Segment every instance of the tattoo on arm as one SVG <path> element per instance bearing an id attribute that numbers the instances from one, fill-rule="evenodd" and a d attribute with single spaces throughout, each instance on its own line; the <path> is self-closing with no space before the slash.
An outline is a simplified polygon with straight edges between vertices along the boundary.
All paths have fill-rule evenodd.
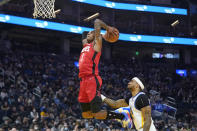
<path id="1" fill-rule="evenodd" d="M 144 107 L 141 109 L 144 120 L 143 131 L 149 131 L 150 130 L 151 122 L 152 122 L 151 119 L 151 107 L 149 106 L 145 106 L 147 107 Z"/>
<path id="2" fill-rule="evenodd" d="M 95 35 L 95 39 L 98 39 L 100 37 L 100 33 L 101 27 L 100 20 L 96 19 L 94 23 Z"/>
<path id="3" fill-rule="evenodd" d="M 101 27 L 105 29 L 106 30 L 108 30 L 108 25 L 103 22 L 102 20 L 96 19 L 94 23 L 95 33 L 95 37 L 100 37 L 100 33 Z"/>
<path id="4" fill-rule="evenodd" d="M 106 26 L 102 24 L 104 23 L 100 20 L 98 19 L 96 19 L 94 23 L 95 33 L 94 46 L 94 50 L 98 52 L 100 52 L 102 48 L 102 37 L 100 33 L 101 33 L 101 27 Z"/>
<path id="5" fill-rule="evenodd" d="M 101 20 L 100 19 L 100 23 L 101 27 L 105 29 L 106 30 L 108 30 L 108 25 L 106 24 Z"/>
<path id="6" fill-rule="evenodd" d="M 108 98 L 106 98 L 105 97 L 104 102 L 111 107 L 117 109 L 115 108 L 125 107 L 129 106 L 124 99 L 120 99 L 116 101 L 113 100 Z"/>

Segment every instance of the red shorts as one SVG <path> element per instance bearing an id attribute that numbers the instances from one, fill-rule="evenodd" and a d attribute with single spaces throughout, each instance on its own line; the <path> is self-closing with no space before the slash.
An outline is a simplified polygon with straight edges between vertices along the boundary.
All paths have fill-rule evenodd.
<path id="1" fill-rule="evenodd" d="M 80 85 L 80 89 L 79 93 L 78 100 L 80 103 L 90 103 L 95 97 L 96 96 L 100 96 L 100 90 L 102 83 L 102 78 L 100 76 L 90 75 L 92 76 L 88 76 L 81 78 Z"/>

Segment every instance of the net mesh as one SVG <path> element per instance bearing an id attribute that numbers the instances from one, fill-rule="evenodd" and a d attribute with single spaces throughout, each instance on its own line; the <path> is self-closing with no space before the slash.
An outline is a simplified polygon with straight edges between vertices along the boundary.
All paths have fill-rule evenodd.
<path id="1" fill-rule="evenodd" d="M 34 5 L 35 5 L 34 9 L 34 13 L 33 14 L 34 18 L 40 17 L 45 18 L 55 18 L 56 16 L 54 9 L 54 6 L 55 0 L 34 0 Z"/>

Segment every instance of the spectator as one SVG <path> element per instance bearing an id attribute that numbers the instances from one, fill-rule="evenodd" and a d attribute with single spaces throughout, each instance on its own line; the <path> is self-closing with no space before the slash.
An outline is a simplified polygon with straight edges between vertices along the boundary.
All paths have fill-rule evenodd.
<path id="1" fill-rule="evenodd" d="M 28 53 L 24 54 L 17 52 L 9 54 L 0 54 L 0 68 L 3 68 L 7 72 L 4 79 L 0 79 L 0 82 L 5 84 L 0 89 L 0 99 L 1 107 L 0 114 L 1 118 L 7 116 L 8 118 L 1 120 L 0 128 L 5 129 L 11 129 L 10 125 L 15 127 L 20 130 L 25 129 L 29 129 L 33 131 L 52 130 L 64 131 L 73 130 L 97 130 L 101 128 L 104 130 L 121 130 L 121 125 L 114 121 L 98 121 L 90 120 L 86 121 L 80 118 L 80 107 L 77 101 L 77 93 L 79 86 L 79 81 L 76 73 L 78 69 L 74 66 L 75 56 L 71 55 L 68 59 L 63 61 L 59 59 L 60 56 L 43 55 L 37 54 L 32 55 Z M 126 89 L 122 87 L 127 86 L 128 76 L 142 75 L 145 79 L 147 85 L 146 89 L 150 96 L 152 105 L 159 103 L 160 106 L 157 105 L 155 109 L 160 109 L 161 114 L 156 116 L 154 119 L 158 130 L 166 130 L 186 128 L 195 130 L 197 117 L 196 112 L 197 107 L 196 102 L 197 82 L 188 76 L 185 78 L 180 78 L 174 75 L 172 70 L 166 70 L 170 68 L 174 68 L 164 62 L 150 61 L 145 60 L 138 62 L 138 59 L 126 60 L 122 61 L 117 58 L 115 61 L 101 61 L 100 68 L 100 73 L 103 77 L 103 83 L 102 92 L 108 96 L 115 99 L 123 98 L 128 95 Z M 167 111 L 163 113 L 162 110 L 162 104 L 167 104 L 167 96 L 173 97 L 176 101 L 177 114 L 176 116 L 177 120 L 171 120 L 170 115 Z M 6 79 L 13 73 L 16 81 L 14 82 L 10 79 Z M 157 92 L 157 95 L 151 95 L 150 90 Z M 80 119 L 81 120 L 76 122 L 76 119 Z M 24 83 L 28 83 L 26 87 Z M 104 104 L 104 108 L 108 108 Z"/>
<path id="2" fill-rule="evenodd" d="M 37 113 L 35 106 L 31 112 L 30 113 L 31 118 L 30 116 L 30 118 L 36 121 L 37 119 L 38 121 L 39 117 L 38 111 Z"/>
<path id="3" fill-rule="evenodd" d="M 9 117 L 5 116 L 3 118 L 4 123 L 1 124 L 0 127 L 5 130 L 8 130 L 10 127 L 11 119 Z"/>

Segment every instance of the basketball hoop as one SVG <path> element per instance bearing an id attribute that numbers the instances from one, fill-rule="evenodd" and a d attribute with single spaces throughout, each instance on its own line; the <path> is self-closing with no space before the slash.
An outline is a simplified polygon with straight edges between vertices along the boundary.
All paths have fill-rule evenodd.
<path id="1" fill-rule="evenodd" d="M 34 2 L 35 7 L 34 8 L 34 12 L 33 14 L 34 18 L 42 17 L 43 18 L 47 18 L 51 19 L 52 18 L 56 18 L 56 13 L 54 9 L 55 0 L 33 0 Z"/>

